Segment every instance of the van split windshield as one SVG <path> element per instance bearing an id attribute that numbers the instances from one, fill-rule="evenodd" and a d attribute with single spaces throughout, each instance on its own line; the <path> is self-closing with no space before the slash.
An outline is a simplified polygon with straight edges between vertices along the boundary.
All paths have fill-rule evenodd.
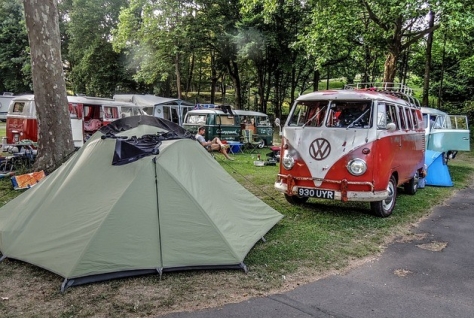
<path id="1" fill-rule="evenodd" d="M 315 127 L 353 128 L 370 128 L 372 125 L 372 114 L 371 101 L 345 101 L 339 100 L 337 101 L 301 101 L 295 106 L 292 114 L 288 122 L 288 126 Z"/>

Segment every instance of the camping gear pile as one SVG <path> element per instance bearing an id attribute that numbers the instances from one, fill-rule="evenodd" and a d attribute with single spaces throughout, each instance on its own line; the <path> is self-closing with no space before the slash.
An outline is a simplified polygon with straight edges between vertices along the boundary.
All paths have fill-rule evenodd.
<path id="1" fill-rule="evenodd" d="M 96 132 L 78 152 L 59 168 L 36 185 L 0 208 L 0 243 L 1 259 L 10 258 L 24 261 L 49 270 L 64 278 L 61 291 L 71 286 L 117 278 L 177 270 L 237 268 L 246 270 L 244 258 L 253 246 L 281 219 L 282 215 L 249 192 L 229 175 L 187 131 L 172 122 L 150 116 L 134 116 L 115 121 Z"/>

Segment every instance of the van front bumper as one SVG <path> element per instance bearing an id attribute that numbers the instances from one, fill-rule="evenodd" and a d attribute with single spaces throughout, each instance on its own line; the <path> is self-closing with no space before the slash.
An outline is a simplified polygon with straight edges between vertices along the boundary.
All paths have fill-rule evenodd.
<path id="1" fill-rule="evenodd" d="M 378 191 L 350 191 L 332 190 L 313 187 L 312 189 L 316 190 L 329 191 L 334 191 L 334 200 L 347 201 L 354 201 L 371 202 L 385 200 L 389 195 L 388 190 Z M 294 186 L 289 188 L 287 184 L 280 181 L 276 181 L 274 185 L 276 190 L 291 196 L 297 196 L 299 188 L 298 186 Z M 344 184 L 343 180 L 340 184 Z M 304 187 L 305 189 L 310 188 L 308 187 Z"/>

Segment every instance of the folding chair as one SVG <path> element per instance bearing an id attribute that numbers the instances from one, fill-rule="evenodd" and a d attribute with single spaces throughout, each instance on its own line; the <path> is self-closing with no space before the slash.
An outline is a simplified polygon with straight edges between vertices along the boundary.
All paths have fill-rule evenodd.
<path id="1" fill-rule="evenodd" d="M 260 143 L 260 140 L 255 140 L 252 130 L 243 130 L 243 143 L 245 148 L 250 150 L 250 154 L 251 153 L 255 152 L 258 147 Z"/>

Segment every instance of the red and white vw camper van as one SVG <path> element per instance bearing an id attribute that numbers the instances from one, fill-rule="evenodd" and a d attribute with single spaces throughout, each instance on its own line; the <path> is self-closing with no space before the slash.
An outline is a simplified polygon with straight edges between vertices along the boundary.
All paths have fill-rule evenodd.
<path id="1" fill-rule="evenodd" d="M 418 101 L 413 98 L 411 89 L 403 85 L 393 83 L 365 84 L 361 83 L 341 90 L 318 91 L 300 96 L 295 102 L 282 131 L 282 142 L 280 168 L 275 185 L 276 190 L 283 192 L 290 203 L 299 204 L 306 202 L 310 198 L 320 198 L 329 200 L 370 202 L 372 211 L 378 216 L 387 217 L 392 213 L 396 203 L 397 187 L 404 186 L 405 191 L 410 194 L 416 194 L 419 177 L 424 175 L 425 136 L 422 116 Z"/>
<path id="2" fill-rule="evenodd" d="M 118 102 L 111 99 L 94 97 L 80 96 L 68 96 L 68 107 L 74 143 L 76 147 L 81 147 L 88 138 L 99 129 L 117 119 L 129 116 L 146 114 L 140 107 L 128 102 Z M 38 138 L 38 125 L 35 100 L 34 95 L 20 95 L 11 100 L 8 111 L 6 129 L 7 144 L 14 144 L 24 140 L 29 140 L 36 142 Z"/>

